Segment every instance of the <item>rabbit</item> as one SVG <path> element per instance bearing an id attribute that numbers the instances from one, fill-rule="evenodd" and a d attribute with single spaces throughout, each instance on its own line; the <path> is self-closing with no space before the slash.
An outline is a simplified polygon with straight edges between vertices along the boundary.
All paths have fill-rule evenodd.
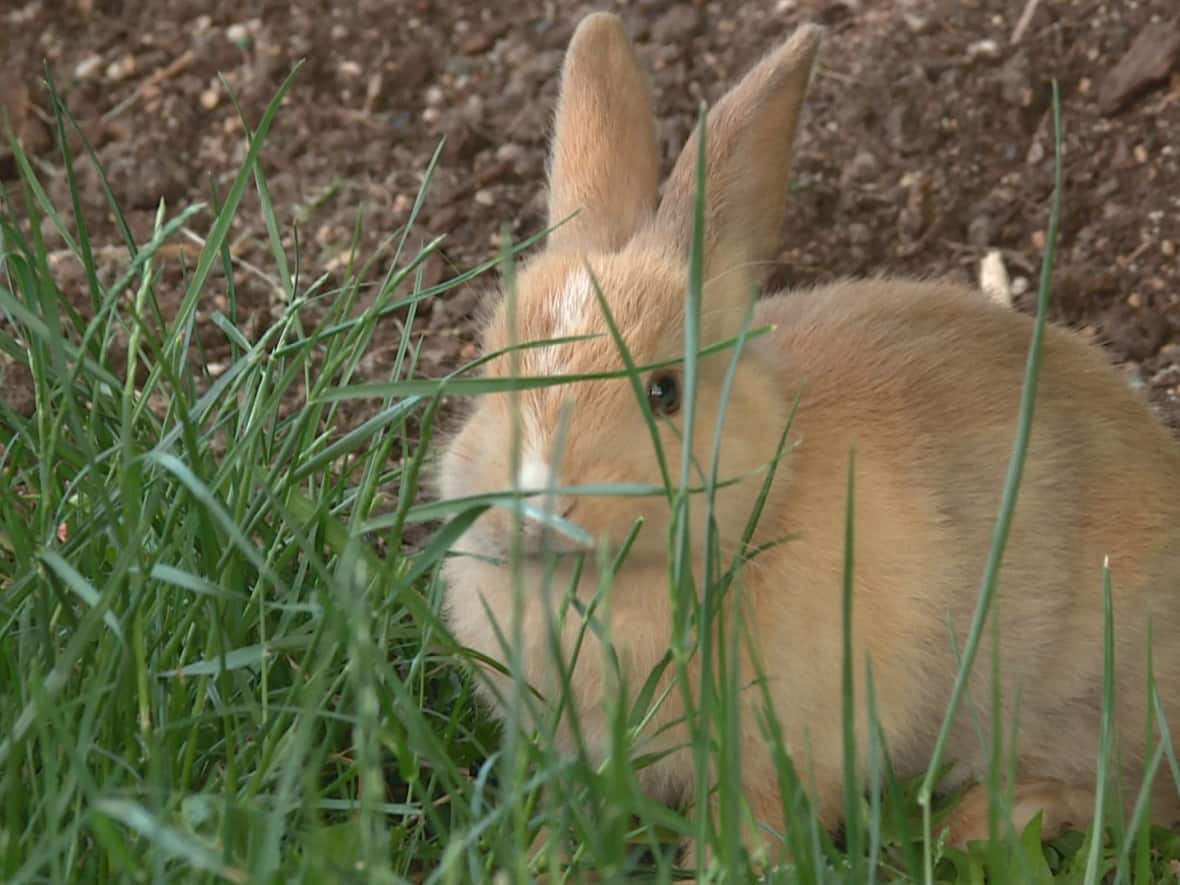
<path id="1" fill-rule="evenodd" d="M 843 814 L 841 687 L 843 562 L 849 455 L 855 448 L 855 559 L 851 634 L 855 665 L 872 664 L 880 729 L 898 777 L 922 773 L 930 763 L 984 572 L 1016 430 L 1033 320 L 954 282 L 878 277 L 755 296 L 783 234 L 793 142 L 822 37 L 821 27 L 805 23 L 752 67 L 707 113 L 701 345 L 738 336 L 753 301 L 752 327 L 771 331 L 746 339 L 729 389 L 721 445 L 714 513 L 725 562 L 744 553 L 742 534 L 792 411 L 789 439 L 750 547 L 766 547 L 740 570 L 736 591 L 750 630 L 741 650 L 742 793 L 752 819 L 742 837 L 761 856 L 786 857 L 782 803 L 768 744 L 758 723 L 765 697 L 753 683 L 759 666 L 786 744 L 823 826 L 836 830 Z M 1068 329 L 1046 327 L 1034 425 L 992 618 L 999 618 L 1001 723 L 1019 719 L 1010 821 L 1018 829 L 1043 812 L 1043 838 L 1093 820 L 1104 677 L 1104 559 L 1108 557 L 1113 586 L 1116 733 L 1122 786 L 1133 799 L 1144 774 L 1148 616 L 1154 638 L 1153 674 L 1167 712 L 1180 698 L 1180 446 L 1099 349 Z M 577 495 L 570 488 L 591 483 L 661 483 L 655 449 L 631 380 L 615 377 L 479 396 L 437 459 L 437 490 L 447 499 L 520 488 L 542 513 L 492 506 L 466 529 L 443 566 L 444 615 L 456 641 L 493 661 L 512 661 L 543 700 L 556 704 L 560 684 L 548 635 L 587 537 L 616 550 L 639 520 L 643 523 L 596 616 L 617 653 L 620 680 L 577 608 L 568 608 L 560 628 L 560 651 L 568 660 L 581 641 L 556 739 L 563 751 L 575 752 L 570 706 L 590 753 L 606 754 L 610 727 L 604 702 L 625 687 L 635 693 L 670 647 L 674 617 L 668 577 L 669 503 L 661 496 Z M 624 365 L 597 299 L 600 291 L 637 366 L 682 356 L 699 135 L 692 134 L 662 187 L 650 86 L 619 18 L 594 12 L 577 25 L 562 66 L 548 174 L 548 232 L 544 247 L 515 270 L 515 321 L 505 298 L 490 301 L 481 344 L 490 353 L 513 343 L 597 335 L 518 351 L 515 370 L 527 377 L 620 370 Z M 954 766 L 941 788 L 964 787 L 944 831 L 955 845 L 987 837 L 992 661 L 984 646 L 945 751 Z M 693 438 L 684 440 L 683 365 L 654 370 L 643 381 L 669 465 L 678 465 L 687 444 L 700 464 L 709 464 L 732 348 L 701 357 Z M 663 755 L 636 773 L 645 794 L 687 810 L 697 792 L 680 691 L 672 690 L 646 726 L 643 748 Z M 1158 824 L 1180 821 L 1180 794 L 1165 772 L 1154 781 L 1151 812 Z M 478 692 L 498 716 L 507 716 L 510 677 L 491 667 Z M 701 575 L 707 502 L 695 494 L 690 505 L 695 575 Z M 864 679 L 857 679 L 855 728 L 862 772 L 869 752 Z M 573 592 L 586 605 L 598 593 L 598 560 L 589 552 Z M 483 366 L 489 378 L 510 375 L 514 360 L 502 354 Z M 545 529 L 547 514 L 578 526 L 586 535 Z M 506 556 L 519 545 L 519 610 L 514 567 Z M 513 422 L 519 427 L 519 469 L 513 472 Z"/>

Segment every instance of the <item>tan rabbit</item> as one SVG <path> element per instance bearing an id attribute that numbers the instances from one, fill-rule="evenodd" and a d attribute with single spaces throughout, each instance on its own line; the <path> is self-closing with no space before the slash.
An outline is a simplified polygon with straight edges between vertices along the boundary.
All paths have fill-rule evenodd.
<path id="1" fill-rule="evenodd" d="M 899 776 L 926 770 L 957 668 L 949 624 L 961 649 L 973 612 L 1005 480 L 1032 326 L 1030 319 L 950 283 L 874 278 L 759 299 L 752 324 L 775 330 L 747 342 L 728 398 L 719 476 L 741 480 L 717 491 L 716 512 L 723 555 L 731 561 L 797 394 L 799 409 L 753 545 L 790 536 L 743 567 L 737 591 L 755 638 L 742 660 L 760 659 L 788 746 L 825 826 L 837 827 L 842 813 L 841 704 L 841 597 L 847 469 L 855 446 L 856 520 L 853 644 L 858 673 L 871 660 L 883 733 Z M 1108 556 L 1113 577 L 1117 726 L 1123 788 L 1135 792 L 1141 781 L 1146 721 L 1146 631 L 1151 609 L 1155 678 L 1175 730 L 1180 703 L 1180 448 L 1099 351 L 1066 330 L 1047 329 L 1035 424 L 994 613 L 1000 620 L 1003 723 L 1019 722 L 1013 822 L 1019 827 L 1043 810 L 1046 833 L 1086 824 L 1093 811 L 1103 678 L 1103 559 Z M 546 375 L 616 370 L 623 366 L 595 297 L 596 280 L 638 365 L 681 356 L 698 140 L 690 138 L 660 196 L 657 146 L 648 85 L 618 18 L 596 13 L 580 22 L 562 70 L 549 182 L 549 222 L 562 223 L 517 274 L 516 336 L 503 300 L 492 311 L 482 341 L 489 352 L 520 342 L 601 332 L 598 338 L 529 349 L 518 354 L 521 375 Z M 764 269 L 776 256 L 787 199 L 792 142 L 820 40 L 820 29 L 805 25 L 755 66 L 708 114 L 702 345 L 735 336 Z M 439 491 L 448 498 L 505 490 L 661 481 L 655 450 L 629 380 L 609 378 L 519 393 L 520 472 L 512 476 L 512 399 L 506 394 L 481 396 L 440 460 Z M 458 641 L 496 660 L 508 661 L 502 638 L 513 642 L 525 680 L 552 702 L 559 684 L 545 629 L 572 572 L 560 564 L 550 592 L 543 591 L 541 521 L 526 517 L 518 538 L 524 554 L 519 633 L 513 633 L 514 569 L 503 561 L 519 522 L 499 506 L 474 522 L 445 566 L 448 620 Z M 670 508 L 663 497 L 608 497 L 552 493 L 537 501 L 598 539 L 616 547 L 641 517 L 639 537 L 599 612 L 634 692 L 670 646 L 671 616 L 667 566 Z M 991 655 L 983 649 L 946 755 L 956 766 L 948 784 L 986 781 L 990 749 Z M 774 769 L 756 721 L 763 697 L 754 687 L 742 692 L 744 794 L 755 818 L 781 834 L 784 824 Z M 572 675 L 572 697 L 588 747 L 605 753 L 603 699 L 619 688 L 590 630 Z M 731 349 L 701 361 L 693 448 L 697 460 L 708 465 Z M 670 465 L 681 463 L 680 365 L 644 378 Z M 638 773 L 645 791 L 671 804 L 695 795 L 691 757 L 680 749 Z M 683 746 L 681 693 L 673 690 L 650 722 L 648 750 Z M 954 841 L 987 837 L 986 793 L 975 785 L 949 820 Z M 1162 773 L 1155 784 L 1153 815 L 1162 824 L 1180 819 L 1177 787 Z M 576 593 L 586 603 L 599 589 L 592 553 Z M 582 625 L 573 608 L 564 621 L 563 654 L 571 655 Z M 690 521 L 702 551 L 706 501 L 696 495 Z M 867 747 L 863 696 L 858 696 L 860 751 Z M 489 362 L 488 376 L 508 375 L 510 359 Z M 504 692 L 510 682 L 497 674 L 488 681 Z M 557 737 L 574 749 L 568 726 Z"/>

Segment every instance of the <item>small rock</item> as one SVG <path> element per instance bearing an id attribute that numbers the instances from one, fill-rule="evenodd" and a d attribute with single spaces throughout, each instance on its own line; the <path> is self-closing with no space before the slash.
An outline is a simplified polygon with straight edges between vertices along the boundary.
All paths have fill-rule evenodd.
<path id="1" fill-rule="evenodd" d="M 1030 281 L 1028 277 L 1022 275 L 1013 278 L 1011 287 L 1013 296 L 1018 297 L 1023 295 L 1030 290 Z"/>
<path id="2" fill-rule="evenodd" d="M 337 232 L 332 225 L 326 224 L 318 226 L 314 236 L 314 241 L 321 246 L 327 246 L 333 241 L 337 234 Z"/>
<path id="3" fill-rule="evenodd" d="M 525 153 L 523 146 L 513 142 L 507 142 L 499 147 L 496 151 L 496 158 L 503 162 L 515 164 Z"/>
<path id="4" fill-rule="evenodd" d="M 968 59 L 975 60 L 980 58 L 991 59 L 998 57 L 999 53 L 999 44 L 993 39 L 988 38 L 973 42 L 967 48 L 966 52 Z"/>
<path id="5" fill-rule="evenodd" d="M 1116 113 L 1149 88 L 1166 80 L 1173 67 L 1180 62 L 1180 19 L 1167 22 L 1150 22 L 1141 30 L 1124 56 L 1104 77 L 1098 96 L 1099 109 L 1107 115 Z"/>
<path id="6" fill-rule="evenodd" d="M 980 287 L 988 298 L 995 303 L 1005 307 L 1011 307 L 1013 294 L 1007 270 L 1004 265 L 1002 255 L 999 250 L 990 250 L 981 261 L 980 274 Z"/>
<path id="7" fill-rule="evenodd" d="M 134 75 L 137 66 L 135 57 L 128 53 L 122 56 L 108 65 L 105 71 L 106 78 L 115 81 L 122 81 Z"/>
<path id="8" fill-rule="evenodd" d="M 482 206 L 489 207 L 494 206 L 496 202 L 495 197 L 491 190 L 484 188 L 479 190 L 475 193 L 473 198 L 476 203 Z"/>
<path id="9" fill-rule="evenodd" d="M 214 89 L 210 88 L 202 91 L 199 98 L 200 104 L 206 111 L 210 111 L 214 109 L 218 106 L 220 99 L 219 93 Z"/>
<path id="10" fill-rule="evenodd" d="M 1043 141 L 1039 138 L 1035 138 L 1030 145 L 1026 157 L 1026 163 L 1030 166 L 1034 166 L 1040 163 L 1046 157 L 1046 147 Z"/>
<path id="11" fill-rule="evenodd" d="M 911 10 L 903 13 L 903 20 L 906 26 L 912 33 L 920 35 L 927 33 L 930 29 L 931 21 L 930 16 Z"/>
<path id="12" fill-rule="evenodd" d="M 246 25 L 241 23 L 235 23 L 227 27 L 225 33 L 228 41 L 240 49 L 246 49 L 250 43 L 250 37 L 248 29 Z"/>
<path id="13" fill-rule="evenodd" d="M 91 54 L 80 61 L 76 64 L 73 72 L 75 79 L 82 80 L 92 77 L 102 65 L 102 57 L 96 54 Z"/>

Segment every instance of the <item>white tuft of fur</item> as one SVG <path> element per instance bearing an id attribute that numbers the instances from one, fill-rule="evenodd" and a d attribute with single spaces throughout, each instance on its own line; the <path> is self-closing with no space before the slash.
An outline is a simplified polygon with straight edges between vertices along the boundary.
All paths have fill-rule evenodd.
<path id="1" fill-rule="evenodd" d="M 556 338 L 574 336 L 585 330 L 590 310 L 594 303 L 592 281 L 586 269 L 579 269 L 569 274 L 561 290 L 555 294 L 552 305 L 554 321 L 548 337 Z M 558 358 L 558 345 L 540 348 L 537 353 L 537 369 L 540 374 L 556 374 L 561 370 Z"/>
<path id="2" fill-rule="evenodd" d="M 539 492 L 550 486 L 552 482 L 553 472 L 551 465 L 534 453 L 524 453 L 517 476 L 517 487 L 521 490 L 533 492 Z"/>
<path id="3" fill-rule="evenodd" d="M 584 325 L 593 302 L 593 291 L 591 279 L 586 269 L 582 268 L 572 272 L 567 278 L 564 287 L 557 297 L 554 307 L 555 321 L 553 333 L 554 337 L 562 337 L 576 334 Z"/>

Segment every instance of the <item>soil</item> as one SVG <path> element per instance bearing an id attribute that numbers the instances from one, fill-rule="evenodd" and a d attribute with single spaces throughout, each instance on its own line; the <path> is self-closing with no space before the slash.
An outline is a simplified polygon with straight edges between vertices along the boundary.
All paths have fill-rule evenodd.
<path id="1" fill-rule="evenodd" d="M 669 0 L 486 0 L 479 4 L 423 0 L 8 0 L 0 14 L 0 97 L 55 204 L 69 206 L 66 174 L 51 134 L 45 68 L 94 147 L 137 238 L 146 240 L 160 199 L 173 211 L 226 190 L 244 155 L 246 138 L 230 91 L 252 126 L 297 60 L 306 61 L 265 145 L 263 161 L 288 256 L 298 227 L 301 279 L 343 279 L 359 210 L 365 214 L 358 254 L 365 259 L 407 220 L 424 171 L 442 136 L 448 138 L 411 246 L 445 233 L 445 245 L 424 267 L 427 285 L 496 255 L 502 224 L 519 240 L 541 229 L 546 138 L 563 49 L 582 12 L 611 7 L 622 15 L 651 75 L 667 166 L 692 126 L 700 99 L 714 100 L 756 57 L 807 18 L 830 28 L 797 150 L 796 189 L 774 282 L 796 286 L 850 274 L 897 272 L 978 280 L 983 257 L 998 249 L 1016 309 L 1032 310 L 1046 230 L 1053 175 L 1051 82 L 1061 83 L 1066 190 L 1051 317 L 1101 341 L 1172 426 L 1180 428 L 1180 17 L 1175 0 L 736 0 L 674 3 Z M 253 336 L 283 309 L 261 211 L 248 199 L 231 231 L 241 325 Z M 479 280 L 424 303 L 414 323 L 423 343 L 419 372 L 436 376 L 476 353 L 475 308 L 488 283 Z M 84 158 L 73 163 L 99 260 L 112 276 L 127 260 L 98 179 Z M 230 345 L 211 317 L 226 305 L 224 280 L 215 275 L 198 315 L 206 360 L 227 359 Z M 397 316 L 381 325 L 358 380 L 387 380 L 402 327 Z M 183 237 L 172 252 L 159 296 L 172 309 L 198 245 Z M 29 380 L 11 360 L 1 366 L 5 401 L 25 413 L 33 407 Z M 45 225 L 63 292 L 84 293 L 84 274 Z M 15 160 L 0 147 L 0 184 L 15 182 Z M 208 210 L 189 225 L 198 238 L 211 222 Z M 360 420 L 363 403 L 346 420 Z"/>

